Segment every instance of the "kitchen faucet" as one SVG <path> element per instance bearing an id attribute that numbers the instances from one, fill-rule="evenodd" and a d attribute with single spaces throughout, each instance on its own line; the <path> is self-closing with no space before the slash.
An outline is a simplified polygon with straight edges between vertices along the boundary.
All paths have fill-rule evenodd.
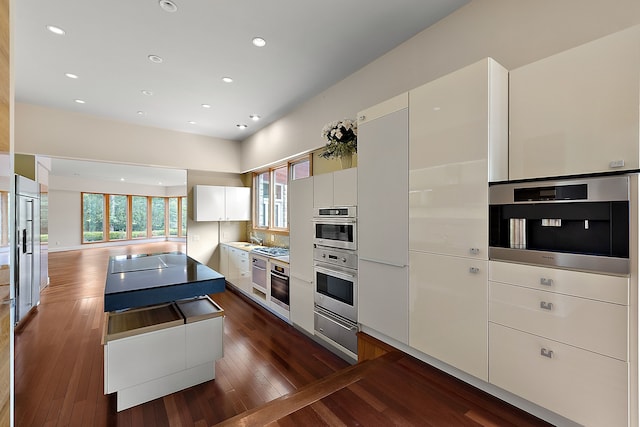
<path id="1" fill-rule="evenodd" d="M 257 237 L 252 233 L 250 235 L 250 242 L 256 243 L 261 246 L 263 245 L 263 240 Z"/>

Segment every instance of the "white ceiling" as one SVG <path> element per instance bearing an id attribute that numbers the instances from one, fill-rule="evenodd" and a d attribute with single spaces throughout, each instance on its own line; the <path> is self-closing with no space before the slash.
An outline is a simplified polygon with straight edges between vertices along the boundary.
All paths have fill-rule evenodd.
<path id="1" fill-rule="evenodd" d="M 179 9 L 173 13 L 164 11 L 157 0 L 20 0 L 13 3 L 15 94 L 16 101 L 85 113 L 138 124 L 240 141 L 293 109 L 302 102 L 319 93 L 465 4 L 470 0 L 173 0 Z M 55 25 L 67 31 L 62 37 L 47 31 L 47 25 Z M 254 47 L 251 42 L 256 35 L 268 41 L 264 48 Z M 157 55 L 165 59 L 161 64 L 150 62 L 148 55 Z M 222 76 L 232 76 L 234 83 L 222 83 Z M 263 118 L 255 123 L 248 118 L 256 113 Z M 241 132 L 235 124 L 247 124 L 249 128 Z M 65 78 L 65 72 L 79 75 L 77 79 Z M 142 95 L 141 90 L 153 91 L 153 96 Z M 74 99 L 83 99 L 85 104 L 76 104 Z"/>
<path id="2" fill-rule="evenodd" d="M 50 175 L 92 181 L 121 182 L 132 184 L 167 187 L 186 186 L 187 174 L 185 170 L 163 168 L 142 166 L 74 160 L 55 158 L 51 160 L 51 168 Z"/>

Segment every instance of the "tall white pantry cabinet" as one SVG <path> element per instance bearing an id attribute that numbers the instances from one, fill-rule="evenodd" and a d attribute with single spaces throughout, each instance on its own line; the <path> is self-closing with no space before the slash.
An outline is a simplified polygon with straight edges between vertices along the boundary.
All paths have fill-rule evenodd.
<path id="1" fill-rule="evenodd" d="M 358 222 L 359 232 L 359 320 L 365 332 L 372 330 L 486 381 L 488 377 L 487 307 L 488 303 L 488 181 L 507 180 L 507 128 L 508 72 L 494 60 L 487 58 L 359 113 Z"/>
<path id="2" fill-rule="evenodd" d="M 416 349 L 483 380 L 488 381 L 488 182 L 508 179 L 508 71 L 493 60 L 488 58 L 409 91 L 409 271 L 409 345 Z"/>

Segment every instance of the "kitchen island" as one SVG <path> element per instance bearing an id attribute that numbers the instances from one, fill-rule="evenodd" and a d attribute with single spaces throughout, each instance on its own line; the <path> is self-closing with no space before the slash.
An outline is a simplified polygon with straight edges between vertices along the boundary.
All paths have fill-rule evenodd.
<path id="1" fill-rule="evenodd" d="M 225 291 L 225 277 L 180 252 L 117 256 L 110 256 L 105 289 L 105 314 L 102 344 L 104 348 L 104 394 L 117 393 L 117 410 L 120 411 L 215 378 L 215 361 L 223 356 L 224 311 L 207 295 Z"/>
<path id="2" fill-rule="evenodd" d="M 181 299 L 223 292 L 225 288 L 225 278 L 221 274 L 180 252 L 165 252 L 165 253 L 113 256 L 109 258 L 104 300 L 105 312 L 165 303 Z"/>

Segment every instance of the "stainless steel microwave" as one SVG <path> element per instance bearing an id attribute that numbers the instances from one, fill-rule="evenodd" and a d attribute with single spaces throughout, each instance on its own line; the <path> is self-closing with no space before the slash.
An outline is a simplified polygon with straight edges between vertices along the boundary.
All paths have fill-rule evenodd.
<path id="1" fill-rule="evenodd" d="M 356 207 L 352 206 L 348 207 L 342 207 L 320 208 L 316 209 L 313 220 L 314 230 L 314 238 L 313 243 L 317 245 L 335 248 L 353 250 L 357 250 L 357 230 Z"/>
<path id="2" fill-rule="evenodd" d="M 629 254 L 630 176 L 607 176 L 558 180 L 538 180 L 529 182 L 496 184 L 489 187 L 489 259 L 501 260 L 612 274 L 628 275 L 630 271 Z"/>

